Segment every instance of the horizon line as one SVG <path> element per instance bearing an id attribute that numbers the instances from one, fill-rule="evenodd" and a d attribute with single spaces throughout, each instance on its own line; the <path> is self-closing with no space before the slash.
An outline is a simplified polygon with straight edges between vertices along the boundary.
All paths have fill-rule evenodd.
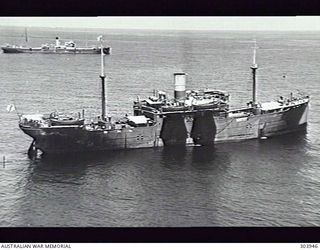
<path id="1" fill-rule="evenodd" d="M 162 31 L 225 31 L 240 32 L 244 31 L 261 32 L 269 31 L 280 32 L 290 31 L 303 32 L 319 32 L 320 28 L 318 29 L 313 29 L 307 30 L 309 29 L 215 29 L 208 29 L 204 28 L 194 29 L 168 28 L 170 29 L 162 28 L 155 29 L 149 28 L 142 28 L 140 27 L 136 28 L 132 27 L 133 28 L 122 28 L 110 27 L 106 28 L 100 27 L 66 27 L 58 26 L 54 27 L 48 26 L 36 26 L 24 25 L 26 26 L 18 25 L 4 25 L 0 24 L 1 29 L 2 28 L 20 28 L 24 29 L 33 28 L 37 28 L 42 29 L 40 28 L 59 29 L 73 29 L 94 30 L 141 30 Z"/>

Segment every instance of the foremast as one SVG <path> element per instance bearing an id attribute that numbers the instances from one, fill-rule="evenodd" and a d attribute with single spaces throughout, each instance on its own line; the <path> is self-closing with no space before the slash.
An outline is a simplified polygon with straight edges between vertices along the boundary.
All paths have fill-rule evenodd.
<path id="1" fill-rule="evenodd" d="M 251 67 L 250 67 L 252 70 L 252 103 L 254 106 L 257 102 L 257 85 L 256 72 L 258 68 L 258 66 L 256 62 L 256 49 L 258 48 L 256 44 L 256 41 L 254 41 L 253 54 L 253 62 Z"/>
<path id="2" fill-rule="evenodd" d="M 105 121 L 106 119 L 106 95 L 105 84 L 105 80 L 104 63 L 105 63 L 104 60 L 105 55 L 104 53 L 103 46 L 102 41 L 103 43 L 103 36 L 100 36 L 97 38 L 99 42 L 100 40 L 101 58 L 101 71 L 100 75 L 101 81 L 101 120 Z"/>

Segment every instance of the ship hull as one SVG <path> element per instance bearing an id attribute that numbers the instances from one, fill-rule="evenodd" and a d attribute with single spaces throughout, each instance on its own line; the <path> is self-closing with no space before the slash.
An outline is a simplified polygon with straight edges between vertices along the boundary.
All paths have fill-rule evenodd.
<path id="1" fill-rule="evenodd" d="M 229 142 L 268 137 L 305 130 L 307 125 L 308 107 L 308 101 L 279 111 L 277 111 L 240 117 L 221 117 L 214 115 L 208 118 L 208 114 L 199 115 L 199 112 L 193 114 L 185 115 L 181 115 L 181 120 L 176 117 L 172 120 L 166 120 L 166 118 L 158 118 L 156 123 L 152 126 L 129 128 L 108 131 L 104 130 L 89 130 L 84 126 L 55 126 L 44 128 L 33 128 L 21 125 L 19 126 L 23 131 L 34 139 L 35 147 L 45 153 L 52 154 L 61 154 L 73 152 L 83 152 L 104 151 L 126 149 L 141 148 L 160 147 L 168 145 L 206 145 L 216 143 Z M 173 128 L 177 123 L 180 128 Z"/>
<path id="2" fill-rule="evenodd" d="M 61 154 L 73 152 L 85 152 L 104 151 L 135 148 L 142 148 L 155 147 L 159 146 L 159 136 L 157 136 L 157 130 L 155 126 L 151 126 L 131 129 L 115 130 L 110 131 L 98 130 L 88 130 L 81 126 L 64 126 L 56 127 L 58 126 L 38 129 L 33 129 L 20 125 L 20 127 L 25 133 L 33 138 L 35 148 L 40 149 L 42 152 L 50 154 Z"/>
<path id="3" fill-rule="evenodd" d="M 305 130 L 307 125 L 308 114 L 309 108 L 308 102 L 294 106 L 289 109 L 284 111 L 261 115 L 260 124 L 260 137 L 268 137 L 280 135 L 297 131 Z"/>
<path id="4" fill-rule="evenodd" d="M 36 53 L 45 54 L 101 54 L 101 50 L 98 48 L 84 48 L 66 49 L 58 49 L 60 48 L 55 49 L 49 48 L 51 49 L 45 50 L 41 48 L 22 48 L 4 47 L 0 47 L 3 51 L 3 53 L 27 53 L 32 54 Z M 108 48 L 110 47 L 104 48 L 104 54 L 110 54 L 110 48 Z"/>

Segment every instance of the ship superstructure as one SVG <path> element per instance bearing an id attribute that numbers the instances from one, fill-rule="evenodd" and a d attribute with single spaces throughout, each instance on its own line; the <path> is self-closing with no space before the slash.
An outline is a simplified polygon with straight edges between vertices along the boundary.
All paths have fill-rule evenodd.
<path id="1" fill-rule="evenodd" d="M 70 117 L 62 114 L 54 113 L 46 115 L 21 116 L 19 126 L 27 134 L 34 139 L 30 149 L 35 150 L 39 149 L 45 153 L 58 153 L 117 150 L 121 149 L 155 147 L 174 145 L 206 145 L 223 142 L 263 138 L 296 131 L 306 128 L 307 122 L 309 96 L 304 96 L 285 98 L 281 97 L 275 101 L 260 103 L 256 101 L 256 73 L 258 66 L 255 62 L 255 51 L 252 68 L 253 85 L 252 90 L 252 99 L 245 107 L 231 110 L 229 106 L 229 93 L 210 89 L 200 90 L 186 90 L 187 75 L 183 72 L 173 74 L 175 88 L 173 97 L 168 96 L 166 92 L 160 91 L 145 99 L 139 99 L 133 103 L 133 115 L 127 116 L 115 121 L 106 114 L 104 59 L 104 54 L 101 50 L 101 72 L 100 76 L 102 85 L 101 102 L 101 115 L 96 122 L 87 121 L 84 116 L 79 113 L 77 117 Z"/>

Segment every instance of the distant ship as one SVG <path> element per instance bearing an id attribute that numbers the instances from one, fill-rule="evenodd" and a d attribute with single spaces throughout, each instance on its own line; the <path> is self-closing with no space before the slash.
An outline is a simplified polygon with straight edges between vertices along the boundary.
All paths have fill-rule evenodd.
<path id="1" fill-rule="evenodd" d="M 94 122 L 85 119 L 84 113 L 79 113 L 77 117 L 73 117 L 53 112 L 49 115 L 21 115 L 19 125 L 23 132 L 32 137 L 33 141 L 29 149 L 29 153 L 39 150 L 46 154 L 63 154 L 73 152 L 92 152 L 124 149 L 158 147 L 174 145 L 184 146 L 189 145 L 210 145 L 220 142 L 227 142 L 254 139 L 263 139 L 282 134 L 295 132 L 306 129 L 308 112 L 309 96 L 305 95 L 297 96 L 291 95 L 287 98 L 281 97 L 277 100 L 263 103 L 259 103 L 256 98 L 256 73 L 258 66 L 255 61 L 256 46 L 254 52 L 252 69 L 252 99 L 244 107 L 230 110 L 229 105 L 229 94 L 223 91 L 211 90 L 186 90 L 186 74 L 182 72 L 174 74 L 174 82 L 175 86 L 174 97 L 170 98 L 165 92 L 160 91 L 145 99 L 138 98 L 133 104 L 133 115 L 125 116 L 117 121 L 106 115 L 104 60 L 104 52 L 101 50 L 101 83 L 102 87 L 101 100 L 101 116 Z"/>
<path id="2" fill-rule="evenodd" d="M 2 46 L 1 48 L 4 54 L 5 53 L 33 53 L 54 54 L 100 54 L 101 52 L 101 48 L 96 46 L 86 47 L 78 47 L 74 41 L 65 42 L 63 46 L 58 38 L 60 37 L 56 37 L 56 40 L 55 45 L 44 44 L 39 47 L 30 47 L 22 46 L 10 45 Z M 109 47 L 102 47 L 103 53 L 106 54 L 110 54 L 111 48 Z M 27 37 L 26 40 L 27 42 Z"/>

